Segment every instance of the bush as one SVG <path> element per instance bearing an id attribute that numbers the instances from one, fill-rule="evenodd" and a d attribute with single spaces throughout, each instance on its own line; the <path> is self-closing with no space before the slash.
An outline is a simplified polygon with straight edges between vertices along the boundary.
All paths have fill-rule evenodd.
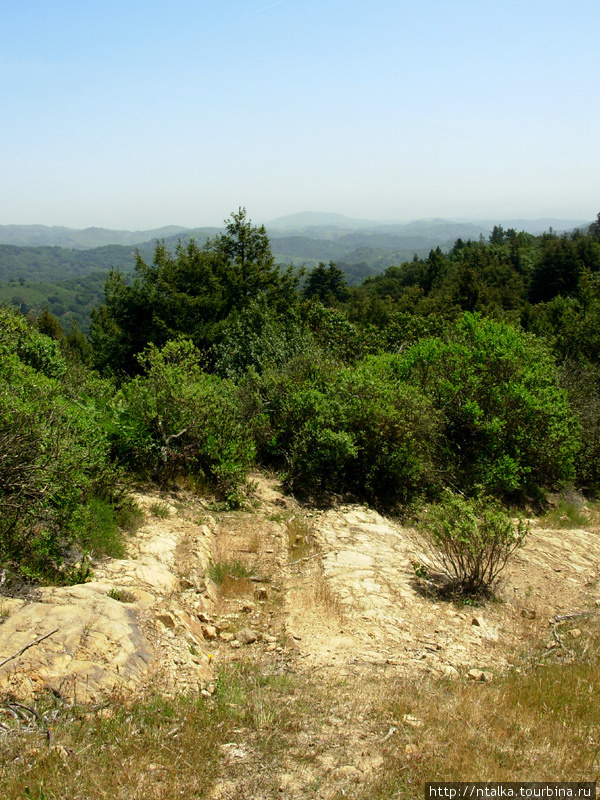
<path id="1" fill-rule="evenodd" d="M 442 502 L 429 508 L 421 525 L 431 547 L 434 567 L 441 570 L 449 589 L 464 594 L 481 594 L 492 590 L 501 571 L 514 550 L 522 545 L 529 528 L 520 520 L 515 524 L 499 505 L 489 498 L 481 497 L 473 501 L 447 491 Z"/>
<path id="2" fill-rule="evenodd" d="M 123 558 L 125 554 L 125 547 L 119 527 L 115 510 L 112 504 L 105 500 L 93 497 L 84 508 L 80 525 L 79 540 L 86 550 L 90 552 L 93 557 L 102 557 Z"/>
<path id="3" fill-rule="evenodd" d="M 13 575 L 30 580 L 44 579 L 59 582 L 69 582 L 78 578 L 70 567 L 81 555 L 81 526 L 88 502 L 96 496 L 112 497 L 117 476 L 109 461 L 109 448 L 93 405 L 80 400 L 76 402 L 65 396 L 63 388 L 54 375 L 61 372 L 61 358 L 49 338 L 29 328 L 24 320 L 2 313 L 0 319 L 0 472 L 0 563 Z"/>
<path id="4" fill-rule="evenodd" d="M 365 500 L 390 507 L 413 499 L 415 495 L 427 493 L 436 482 L 434 456 L 437 446 L 437 417 L 430 404 L 415 387 L 402 385 L 385 367 L 387 356 L 368 358 L 352 368 L 340 368 L 326 363 L 289 365 L 286 371 L 253 378 L 256 418 L 261 420 L 262 450 L 283 470 L 285 483 L 294 491 L 304 495 L 349 492 Z"/>
<path id="5" fill-rule="evenodd" d="M 137 470 L 150 473 L 157 480 L 170 480 L 182 474 L 210 483 L 219 494 L 231 502 L 236 499 L 254 454 L 253 444 L 242 422 L 234 385 L 229 382 L 202 372 L 199 363 L 199 353 L 188 340 L 170 341 L 161 351 L 152 345 L 138 358 L 145 373 L 124 384 L 115 401 L 112 435 L 114 450 L 120 460 Z"/>
<path id="6" fill-rule="evenodd" d="M 579 426 L 572 414 L 565 391 L 559 388 L 557 367 L 543 342 L 508 325 L 466 313 L 459 321 L 449 339 L 431 338 L 420 341 L 399 357 L 394 367 L 400 377 L 421 389 L 442 417 L 444 446 L 440 465 L 448 483 L 470 493 L 481 490 L 499 497 L 515 496 L 539 487 L 571 482 L 574 475 L 574 460 L 579 448 Z"/>
<path id="7" fill-rule="evenodd" d="M 265 297 L 261 296 L 240 312 L 232 314 L 223 325 L 222 339 L 212 350 L 217 374 L 235 380 L 241 380 L 250 368 L 259 374 L 270 368 L 281 368 L 291 360 L 304 353 L 314 353 L 316 347 L 310 333 L 300 322 L 294 309 L 290 309 L 284 314 L 278 314 L 276 310 L 269 306 Z"/>

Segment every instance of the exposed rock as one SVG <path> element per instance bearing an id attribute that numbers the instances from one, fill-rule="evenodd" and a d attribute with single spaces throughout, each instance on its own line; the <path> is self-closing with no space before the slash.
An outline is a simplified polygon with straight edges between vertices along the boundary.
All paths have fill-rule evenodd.
<path id="1" fill-rule="evenodd" d="M 569 630 L 568 633 L 571 637 L 571 638 L 575 639 L 579 638 L 582 634 L 581 630 L 577 628 L 576 628 Z"/>
<path id="2" fill-rule="evenodd" d="M 156 615 L 156 619 L 166 628 L 170 630 L 174 630 L 177 626 L 177 622 L 175 618 L 171 612 L 164 612 Z"/>
<path id="3" fill-rule="evenodd" d="M 468 671 L 467 677 L 471 680 L 485 682 L 489 682 L 493 680 L 493 675 L 491 672 L 478 669 L 472 669 Z"/>
<path id="4" fill-rule="evenodd" d="M 206 624 L 202 626 L 202 631 L 205 639 L 211 641 L 217 638 L 217 632 L 216 628 L 212 625 Z"/>
<path id="5" fill-rule="evenodd" d="M 227 642 L 231 642 L 235 637 L 233 633 L 229 632 L 220 632 L 219 637 L 222 641 Z"/>
<path id="6" fill-rule="evenodd" d="M 235 637 L 240 644 L 247 645 L 254 643 L 257 639 L 257 634 L 249 628 L 245 628 L 237 632 L 236 637 Z"/>

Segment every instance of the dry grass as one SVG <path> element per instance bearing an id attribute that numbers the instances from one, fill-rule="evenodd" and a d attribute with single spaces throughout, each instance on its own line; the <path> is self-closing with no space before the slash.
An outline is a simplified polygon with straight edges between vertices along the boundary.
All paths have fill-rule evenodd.
<path id="1" fill-rule="evenodd" d="M 576 620 L 582 636 L 569 639 L 574 658 L 572 664 L 559 663 L 554 653 L 544 657 L 544 645 L 533 647 L 514 671 L 489 683 L 429 679 L 393 679 L 384 670 L 325 681 L 321 675 L 277 674 L 250 664 L 234 664 L 220 673 L 213 698 L 155 696 L 128 702 L 120 698 L 108 707 L 89 711 L 39 704 L 40 725 L 29 733 L 20 732 L 17 723 L 5 724 L 9 731 L 0 729 L 0 796 L 9 800 L 43 800 L 125 798 L 129 800 L 171 800 L 176 797 L 209 798 L 216 783 L 224 785 L 228 798 L 281 797 L 282 772 L 297 778 L 289 797 L 315 798 L 321 785 L 329 784 L 329 797 L 375 800 L 422 797 L 424 782 L 435 780 L 595 780 L 599 777 L 600 719 L 597 712 L 600 690 L 600 632 L 596 618 Z M 371 751 L 383 759 L 372 773 L 364 772 L 361 781 L 337 778 L 327 760 L 332 753 L 335 764 L 362 764 L 361 757 Z M 49 747 L 48 726 L 52 722 L 54 747 Z"/>
<path id="2" fill-rule="evenodd" d="M 333 592 L 331 587 L 324 574 L 322 565 L 320 562 L 314 566 L 313 591 L 313 602 L 319 607 L 323 608 L 327 615 L 336 616 L 340 624 L 345 623 L 346 612 L 343 604 L 338 596 Z"/>
<path id="3" fill-rule="evenodd" d="M 299 516 L 295 515 L 286 522 L 290 560 L 295 561 L 305 558 L 313 553 L 315 549 L 311 528 L 307 520 Z"/>
<path id="4" fill-rule="evenodd" d="M 405 682 L 396 688 L 393 696 L 382 692 L 371 709 L 371 714 L 391 721 L 398 730 L 384 747 L 384 763 L 379 775 L 354 796 L 359 800 L 380 800 L 403 797 L 422 797 L 424 783 L 428 781 L 524 781 L 597 780 L 600 776 L 600 718 L 597 710 L 600 697 L 600 631 L 596 620 L 587 619 L 584 631 L 573 648 L 574 660 L 568 664 L 549 661 L 542 643 L 515 670 L 491 683 L 425 680 L 421 682 Z M 405 723 L 408 714 L 414 724 Z"/>
<path id="5" fill-rule="evenodd" d="M 600 525 L 600 504 L 596 502 L 586 501 L 585 497 L 573 492 L 558 497 L 552 506 L 539 520 L 540 526 L 551 528 L 587 528 Z"/>

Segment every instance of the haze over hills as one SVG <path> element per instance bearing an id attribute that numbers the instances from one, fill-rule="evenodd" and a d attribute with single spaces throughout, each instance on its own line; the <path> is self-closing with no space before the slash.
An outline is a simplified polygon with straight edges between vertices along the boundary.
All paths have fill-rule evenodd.
<path id="1" fill-rule="evenodd" d="M 108 270 L 115 268 L 127 275 L 134 272 L 136 250 L 146 262 L 151 262 L 157 240 L 162 240 L 172 252 L 179 242 L 185 243 L 193 238 L 201 245 L 222 230 L 216 227 L 187 228 L 180 226 L 169 226 L 143 231 L 112 230 L 100 228 L 77 229 L 36 225 L 0 225 L 0 303 L 7 303 L 24 311 L 46 306 L 68 326 L 75 319 L 84 330 L 88 329 L 91 309 L 103 302 L 103 288 Z M 304 212 L 274 219 L 266 224 L 276 264 L 303 266 L 309 271 L 320 262 L 334 262 L 344 271 L 348 285 L 359 285 L 367 277 L 384 272 L 387 267 L 412 260 L 413 256 L 424 258 L 438 246 L 445 251 L 449 250 L 458 238 L 469 240 L 487 239 L 495 224 L 536 234 L 552 229 L 559 232 L 589 225 L 586 221 L 558 219 L 523 219 L 464 221 L 429 219 L 400 222 L 363 220 L 332 213 Z"/>
<path id="2" fill-rule="evenodd" d="M 133 245 L 154 239 L 169 237 L 188 230 L 180 226 L 167 226 L 152 230 L 140 231 L 113 230 L 95 227 L 80 230 L 61 226 L 29 225 L 2 225 L 0 229 L 0 244 L 7 244 L 24 247 L 29 246 L 56 246 L 71 249 L 90 249 L 110 245 Z"/>
<path id="3" fill-rule="evenodd" d="M 495 224 L 536 234 L 552 229 L 559 232 L 588 224 L 586 220 L 578 220 L 543 218 L 537 219 L 475 220 L 421 219 L 408 222 L 382 221 L 353 218 L 336 213 L 307 211 L 276 218 L 265 224 L 271 238 L 305 237 L 318 240 L 331 240 L 343 238 L 350 244 L 349 233 L 369 235 L 378 234 L 436 242 L 434 246 L 451 245 L 458 238 L 477 238 L 481 235 L 487 236 Z M 115 230 L 93 227 L 80 230 L 67 227 L 35 225 L 0 225 L 0 244 L 22 247 L 35 247 L 46 246 L 80 250 L 93 249 L 109 245 L 134 246 L 158 239 L 173 242 L 195 238 L 201 241 L 218 233 L 220 228 L 207 226 L 194 228 L 172 225 L 142 231 Z M 395 242 L 393 246 L 410 247 L 415 246 L 408 241 Z M 416 246 L 424 246 L 424 241 L 415 241 Z"/>

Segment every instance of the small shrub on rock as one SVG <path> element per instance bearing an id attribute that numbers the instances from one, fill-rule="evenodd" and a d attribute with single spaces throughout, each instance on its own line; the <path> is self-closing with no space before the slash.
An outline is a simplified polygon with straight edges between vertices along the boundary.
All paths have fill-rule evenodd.
<path id="1" fill-rule="evenodd" d="M 499 575 L 513 552 L 522 545 L 529 527 L 520 520 L 515 523 L 496 502 L 486 497 L 470 500 L 447 491 L 442 501 L 430 507 L 425 514 L 421 526 L 429 544 L 434 569 L 441 573 L 446 590 L 468 595 L 489 593 L 493 590 Z"/>

